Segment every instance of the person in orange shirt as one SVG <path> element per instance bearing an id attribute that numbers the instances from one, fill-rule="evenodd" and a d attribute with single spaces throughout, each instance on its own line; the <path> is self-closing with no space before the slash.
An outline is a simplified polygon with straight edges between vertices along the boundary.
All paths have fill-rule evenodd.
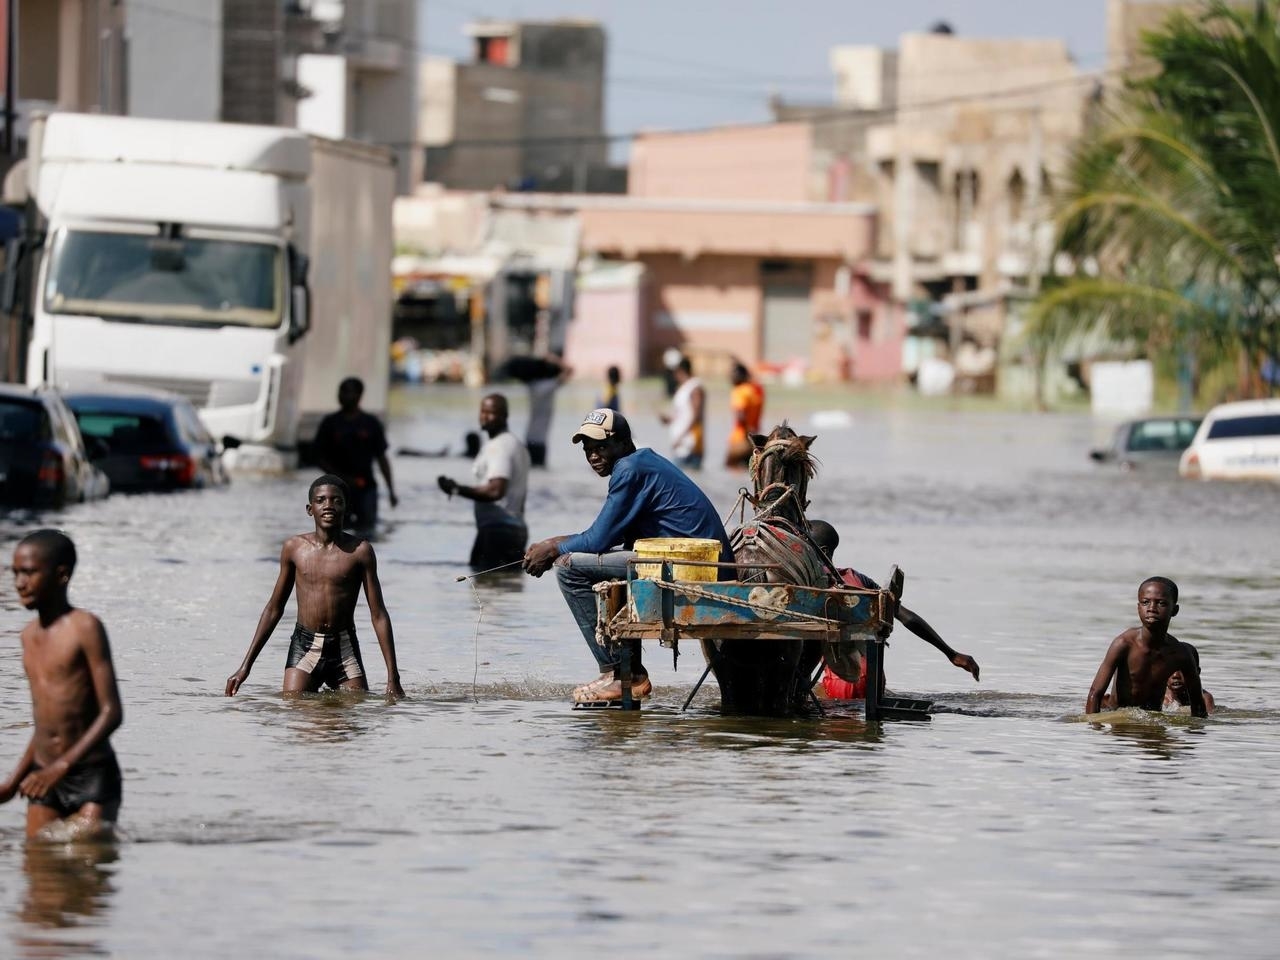
<path id="1" fill-rule="evenodd" d="M 748 464 L 753 448 L 750 436 L 760 431 L 764 400 L 764 390 L 751 376 L 746 366 L 735 362 L 731 376 L 732 388 L 730 402 L 734 418 L 734 425 L 731 431 L 725 463 L 727 467 L 743 467 Z"/>

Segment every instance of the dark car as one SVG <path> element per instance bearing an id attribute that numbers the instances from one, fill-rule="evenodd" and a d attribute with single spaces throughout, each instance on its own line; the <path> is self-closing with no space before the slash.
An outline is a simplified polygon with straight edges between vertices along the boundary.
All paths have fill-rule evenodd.
<path id="1" fill-rule="evenodd" d="M 59 393 L 55 389 L 2 384 L 0 388 L 0 503 L 11 506 L 32 507 L 55 507 L 105 496 L 109 489 L 107 477 L 91 463 L 90 453 L 73 417 Z"/>
<path id="2" fill-rule="evenodd" d="M 1182 451 L 1189 446 L 1201 422 L 1201 417 L 1170 416 L 1138 419 L 1125 422 L 1116 427 L 1110 446 L 1092 451 L 1090 455 L 1097 462 L 1117 464 L 1126 470 L 1144 467 L 1167 467 L 1176 470 Z"/>
<path id="3" fill-rule="evenodd" d="M 94 462 L 105 471 L 116 491 L 166 490 L 223 484 L 228 479 L 222 460 L 222 449 L 204 427 L 190 402 L 179 395 L 138 387 L 115 387 L 104 385 L 69 392 L 66 399 L 86 440 L 98 441 L 102 446 Z"/>

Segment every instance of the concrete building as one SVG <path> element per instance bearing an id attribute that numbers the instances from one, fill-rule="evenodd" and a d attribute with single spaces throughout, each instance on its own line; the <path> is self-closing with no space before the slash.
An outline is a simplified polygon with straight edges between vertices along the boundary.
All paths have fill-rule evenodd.
<path id="1" fill-rule="evenodd" d="M 416 148 L 417 90 L 417 0 L 310 0 L 309 15 L 319 23 L 324 40 L 322 52 L 300 54 L 297 59 L 297 81 L 306 94 L 297 107 L 297 125 L 306 131 L 334 138 L 353 138 L 392 147 L 397 157 L 397 191 L 406 195 L 421 178 L 420 151 Z"/>
<path id="2" fill-rule="evenodd" d="M 104 0 L 9 0 L 16 4 L 17 25 L 15 74 L 18 140 L 25 140 L 27 122 L 32 112 L 56 109 L 83 111 L 122 112 L 126 107 L 124 21 L 122 5 Z"/>
<path id="3" fill-rule="evenodd" d="M 590 255 L 638 262 L 645 267 L 646 297 L 640 332 L 640 368 L 657 371 L 662 351 L 673 346 L 722 366 L 733 357 L 755 367 L 824 380 L 887 380 L 900 373 L 902 319 L 885 300 L 885 289 L 867 274 L 876 231 L 874 207 L 866 203 L 828 203 L 812 177 L 817 149 L 809 123 L 730 127 L 699 133 L 646 134 L 633 142 L 629 191 L 627 198 L 586 198 L 579 202 L 584 250 Z M 571 338 L 589 333 L 583 326 L 574 325 Z"/>
<path id="4" fill-rule="evenodd" d="M 126 85 L 125 112 L 132 116 L 180 120 L 214 122 L 221 118 L 223 27 L 222 4 L 198 0 L 123 0 L 126 43 Z"/>
<path id="5" fill-rule="evenodd" d="M 20 139 L 25 137 L 25 121 L 33 110 L 117 113 L 156 118 L 293 125 L 300 91 L 293 73 L 297 52 L 320 44 L 320 36 L 301 6 L 250 0 L 145 0 L 18 0 L 17 84 Z"/>
<path id="6" fill-rule="evenodd" d="M 904 35 L 898 52 L 897 109 L 891 120 L 868 127 L 866 153 L 875 177 L 875 200 L 882 213 L 873 277 L 890 283 L 895 301 L 910 305 L 923 354 L 939 352 L 955 363 L 962 353 L 970 358 L 963 373 L 980 389 L 994 388 L 995 357 L 1009 318 L 1010 291 L 1034 288 L 1047 264 L 1054 234 L 1048 211 L 1055 184 L 1083 127 L 1087 104 L 1099 81 L 1079 71 L 1060 40 L 977 40 L 942 33 Z"/>
<path id="7" fill-rule="evenodd" d="M 419 134 L 426 147 L 426 179 L 453 189 L 491 189 L 496 187 L 546 191 L 617 192 L 625 181 L 608 165 L 604 126 L 604 87 L 607 42 L 603 29 L 594 21 L 558 20 L 546 22 L 518 21 L 479 21 L 466 28 L 473 45 L 473 59 L 465 64 L 441 57 L 427 57 L 421 65 Z"/>
<path id="8" fill-rule="evenodd" d="M 298 102 L 309 94 L 297 81 L 297 62 L 299 55 L 321 49 L 324 40 L 318 23 L 301 3 L 264 3 L 259 0 L 222 0 L 223 29 L 222 36 L 221 119 L 226 122 L 296 126 Z"/>
<path id="9" fill-rule="evenodd" d="M 1126 77 L 1141 73 L 1150 67 L 1142 51 L 1143 33 L 1160 28 L 1170 15 L 1180 10 L 1191 12 L 1203 5 L 1196 0 L 1107 0 L 1106 43 L 1108 72 L 1107 85 L 1113 89 L 1121 85 Z"/>
<path id="10" fill-rule="evenodd" d="M 869 127 L 890 117 L 897 106 L 898 60 L 897 51 L 868 46 L 840 46 L 832 49 L 829 62 L 835 78 L 833 101 L 825 104 L 793 103 L 775 97 L 770 104 L 775 121 L 782 123 L 807 123 L 811 132 L 811 167 L 807 190 L 809 199 L 842 202 L 873 199 L 876 195 L 875 169 L 867 156 L 867 140 Z"/>

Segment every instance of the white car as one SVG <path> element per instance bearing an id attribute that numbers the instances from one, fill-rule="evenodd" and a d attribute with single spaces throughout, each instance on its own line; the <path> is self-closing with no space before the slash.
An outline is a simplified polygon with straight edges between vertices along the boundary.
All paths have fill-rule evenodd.
<path id="1" fill-rule="evenodd" d="M 1214 408 L 1206 415 L 1190 445 L 1182 454 L 1179 465 L 1179 473 L 1185 477 L 1208 479 L 1262 479 L 1280 481 L 1280 399 L 1224 403 Z"/>

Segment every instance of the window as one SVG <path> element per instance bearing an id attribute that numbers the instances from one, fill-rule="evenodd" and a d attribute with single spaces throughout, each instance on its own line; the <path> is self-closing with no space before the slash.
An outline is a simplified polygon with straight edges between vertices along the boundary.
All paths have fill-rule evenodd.
<path id="1" fill-rule="evenodd" d="M 87 437 L 98 437 L 107 444 L 112 454 L 138 454 L 162 452 L 170 446 L 164 424 L 159 418 L 146 415 L 90 411 L 81 411 L 77 416 L 82 434 Z"/>
<path id="2" fill-rule="evenodd" d="M 1184 420 L 1155 420 L 1135 423 L 1130 431 L 1127 444 L 1127 450 L 1134 452 L 1167 450 L 1178 451 L 1189 445 L 1198 426 L 1198 422 L 1190 419 Z"/>
<path id="3" fill-rule="evenodd" d="M 40 405 L 29 403 L 5 401 L 0 403 L 0 442 L 17 442 L 22 443 L 49 439 L 50 434 L 48 419 Z"/>
<path id="4" fill-rule="evenodd" d="M 1008 182 L 1009 223 L 1017 224 L 1023 220 L 1026 192 L 1026 185 L 1020 171 L 1015 169 Z"/>
<path id="5" fill-rule="evenodd" d="M 869 310 L 862 309 L 857 312 L 857 336 L 862 341 L 871 341 L 874 327 L 874 314 Z"/>
<path id="6" fill-rule="evenodd" d="M 169 240 L 155 235 L 72 230 L 61 234 L 55 243 L 45 288 L 45 307 L 52 313 L 86 314 L 168 324 L 174 322 L 271 327 L 280 322 L 284 264 L 278 248 L 270 244 L 184 237 Z"/>
<path id="7" fill-rule="evenodd" d="M 1235 417 L 1214 421 L 1207 436 L 1206 440 L 1233 439 L 1266 436 L 1280 436 L 1280 414 Z"/>

